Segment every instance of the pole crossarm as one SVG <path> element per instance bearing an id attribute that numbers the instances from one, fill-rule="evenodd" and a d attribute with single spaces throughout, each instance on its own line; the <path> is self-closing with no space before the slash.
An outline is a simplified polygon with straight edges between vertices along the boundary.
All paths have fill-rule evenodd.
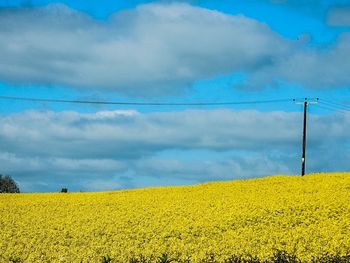
<path id="1" fill-rule="evenodd" d="M 299 105 L 304 105 L 305 102 L 307 102 L 307 104 L 315 104 L 319 103 L 319 100 L 321 99 L 317 98 L 304 98 L 303 100 L 297 99 L 293 99 L 294 104 Z"/>

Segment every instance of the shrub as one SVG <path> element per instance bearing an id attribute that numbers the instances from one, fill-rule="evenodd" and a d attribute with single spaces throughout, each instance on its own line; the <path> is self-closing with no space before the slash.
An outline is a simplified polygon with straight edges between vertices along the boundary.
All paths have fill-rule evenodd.
<path id="1" fill-rule="evenodd" d="M 20 193 L 19 187 L 18 186 L 14 180 L 9 176 L 6 176 L 0 175 L 0 193 Z"/>

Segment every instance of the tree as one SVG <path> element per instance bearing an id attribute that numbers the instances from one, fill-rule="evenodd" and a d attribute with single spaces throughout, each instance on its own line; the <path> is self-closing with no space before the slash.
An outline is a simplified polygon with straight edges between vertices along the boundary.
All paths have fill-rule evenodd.
<path id="1" fill-rule="evenodd" d="M 14 180 L 9 176 L 6 176 L 0 175 L 0 193 L 20 193 L 19 187 L 18 186 Z"/>

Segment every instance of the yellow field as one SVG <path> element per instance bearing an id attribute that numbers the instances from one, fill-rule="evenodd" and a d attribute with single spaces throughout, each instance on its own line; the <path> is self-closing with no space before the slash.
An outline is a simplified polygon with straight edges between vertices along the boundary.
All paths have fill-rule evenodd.
<path id="1" fill-rule="evenodd" d="M 274 176 L 262 179 L 212 183 L 182 187 L 165 187 L 123 191 L 96 193 L 40 194 L 0 194 L 0 262 L 82 262 L 101 262 L 102 256 L 109 256 L 113 262 L 129 262 L 131 258 L 138 259 L 140 254 L 153 262 L 164 253 L 178 262 L 187 259 L 191 262 L 201 262 L 213 255 L 219 263 L 234 255 L 244 258 L 257 257 L 261 260 L 268 260 L 276 250 L 284 250 L 306 262 L 324 255 L 338 255 L 342 256 L 350 254 L 350 173 L 334 173 L 308 175 L 304 177 L 290 176 Z"/>

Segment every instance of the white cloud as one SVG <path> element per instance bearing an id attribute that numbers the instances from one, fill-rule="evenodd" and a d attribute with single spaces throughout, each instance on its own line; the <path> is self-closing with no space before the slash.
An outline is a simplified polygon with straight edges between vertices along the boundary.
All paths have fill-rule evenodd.
<path id="1" fill-rule="evenodd" d="M 267 25 L 241 15 L 230 15 L 181 3 L 159 3 L 142 5 L 128 11 L 121 11 L 111 16 L 108 21 L 98 21 L 83 13 L 70 9 L 63 5 L 49 5 L 45 7 L 10 9 L 0 10 L 0 72 L 0 80 L 11 84 L 64 85 L 71 87 L 84 87 L 115 90 L 124 93 L 141 96 L 148 95 L 175 93 L 186 90 L 196 80 L 212 78 L 219 75 L 236 72 L 243 72 L 247 74 L 246 88 L 262 88 L 282 80 L 303 85 L 310 88 L 338 88 L 350 85 L 349 62 L 349 36 L 341 37 L 337 46 L 326 49 L 321 47 L 306 48 L 304 43 L 289 41 L 271 30 Z M 346 25 L 347 7 L 340 6 L 329 9 L 328 22 L 333 25 Z M 288 5 L 300 5 L 299 1 L 288 1 Z M 314 1 L 307 4 L 310 8 L 315 5 Z"/>
<path id="2" fill-rule="evenodd" d="M 62 158 L 50 157 L 24 156 L 19 153 L 0 152 L 0 158 L 2 165 L 2 169 L 9 172 L 16 171 L 25 171 L 40 172 L 46 170 L 53 169 L 59 171 L 63 171 L 73 173 L 85 173 L 90 171 L 99 172 L 108 172 L 113 171 L 113 172 L 126 170 L 125 169 L 124 163 L 117 160 L 109 159 L 74 159 Z"/>
<path id="3" fill-rule="evenodd" d="M 128 94 L 143 96 L 162 95 L 184 91 L 197 80 L 208 79 L 224 74 L 243 72 L 247 74 L 246 88 L 262 88 L 282 80 L 298 83 L 307 87 L 334 88 L 344 87 L 350 84 L 349 63 L 349 37 L 345 35 L 339 41 L 338 45 L 327 49 L 315 47 L 305 47 L 305 43 L 289 41 L 271 30 L 268 26 L 256 20 L 240 15 L 231 15 L 182 3 L 159 3 L 142 5 L 130 10 L 117 12 L 106 21 L 100 21 L 62 5 L 49 5 L 45 7 L 10 9 L 0 10 L 0 77 L 1 81 L 13 84 L 60 85 L 71 87 L 108 89 Z"/>
<path id="4" fill-rule="evenodd" d="M 133 10 L 116 13 L 106 22 L 101 22 L 61 5 L 52 5 L 42 8 L 4 10 L 0 11 L 0 43 L 1 47 L 0 80 L 16 84 L 60 84 L 78 87 L 95 87 L 115 90 L 126 93 L 147 94 L 174 92 L 183 89 L 197 79 L 209 78 L 219 74 L 245 69 L 253 68 L 285 51 L 286 45 L 278 35 L 273 32 L 265 25 L 243 16 L 231 16 L 218 12 L 179 3 L 171 4 L 156 4 L 142 5 Z"/>
<path id="5" fill-rule="evenodd" d="M 263 87 L 272 83 L 277 84 L 280 82 L 286 82 L 303 85 L 310 88 L 321 89 L 339 87 L 346 88 L 350 83 L 350 34 L 345 33 L 340 36 L 338 42 L 334 47 L 320 48 L 319 49 L 307 48 L 300 49 L 286 57 L 282 57 L 275 63 L 266 66 L 248 75 L 247 87 Z"/>
<path id="6" fill-rule="evenodd" d="M 253 111 L 246 111 L 238 113 L 227 110 L 205 111 L 193 111 L 141 114 L 136 112 L 132 114 L 128 111 L 124 114 L 120 112 L 109 112 L 98 112 L 94 114 L 82 114 L 74 112 L 40 112 L 32 111 L 11 115 L 1 118 L 0 129 L 0 140 L 4 145 L 3 149 L 14 150 L 27 154 L 42 156 L 76 157 L 95 158 L 108 158 L 112 157 L 127 158 L 137 157 L 172 148 L 185 149 L 208 149 L 223 151 L 234 148 L 246 150 L 266 147 L 267 143 L 272 143 L 278 147 L 289 146 L 296 142 L 299 129 L 294 120 L 299 116 L 294 113 L 273 112 L 269 114 Z M 271 136 L 272 129 L 277 129 L 282 131 Z M 256 128 L 260 130 L 258 134 Z"/>
<path id="7" fill-rule="evenodd" d="M 340 26 L 349 27 L 350 25 L 350 6 L 348 5 L 346 6 L 340 6 L 334 7 L 330 9 L 327 15 L 327 23 L 332 26 Z"/>
<path id="8" fill-rule="evenodd" d="M 301 113 L 218 110 L 187 110 L 189 111 L 158 113 L 145 113 L 124 111 L 88 113 L 66 112 L 51 112 L 29 111 L 0 117 L 0 138 L 1 148 L 0 159 L 1 173 L 13 175 L 27 191 L 34 190 L 49 190 L 54 191 L 68 184 L 70 189 L 81 190 L 92 190 L 93 182 L 99 182 L 99 191 L 106 181 L 117 188 L 173 183 L 192 183 L 206 181 L 260 176 L 276 173 L 297 173 L 299 169 L 301 130 Z M 348 131 L 350 115 L 342 115 L 318 116 L 310 115 L 309 126 L 309 171 L 332 170 L 343 170 L 348 167 L 350 138 Z"/>
<path id="9" fill-rule="evenodd" d="M 210 160 L 203 158 L 203 160 L 191 160 L 191 157 L 186 160 L 181 160 L 174 158 L 166 158 L 152 157 L 144 159 L 141 159 L 135 162 L 135 172 L 139 175 L 160 178 L 167 178 L 176 179 L 182 181 L 189 181 L 202 182 L 216 180 L 229 180 L 236 179 L 257 177 L 265 175 L 271 175 L 271 171 L 279 174 L 283 173 L 288 174 L 293 173 L 291 166 L 283 163 L 276 163 L 274 159 L 261 153 L 256 156 L 237 156 L 233 158 L 223 158 L 220 160 Z"/>

